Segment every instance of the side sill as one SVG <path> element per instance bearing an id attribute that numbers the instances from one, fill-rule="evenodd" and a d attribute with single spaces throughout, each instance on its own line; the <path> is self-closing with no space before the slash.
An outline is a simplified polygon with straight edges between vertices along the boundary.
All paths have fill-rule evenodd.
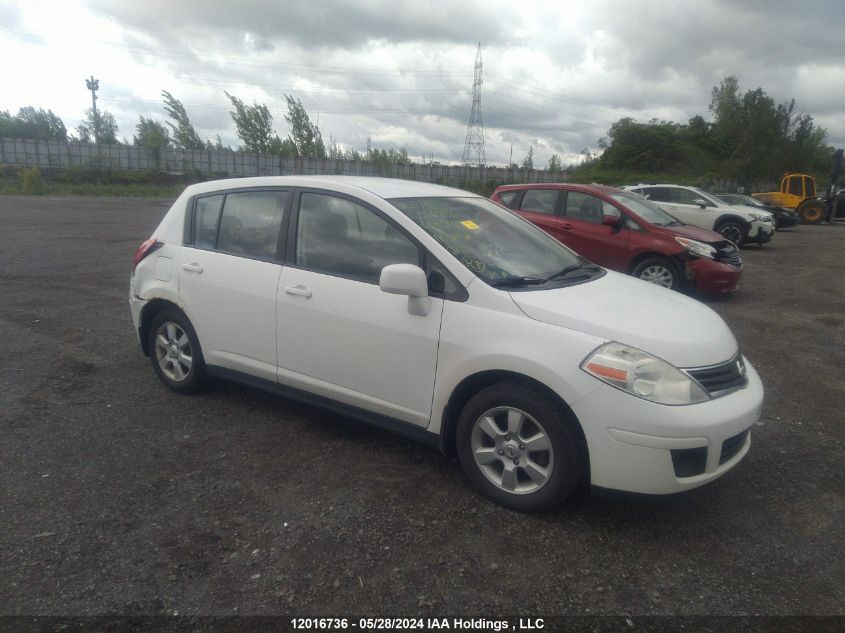
<path id="1" fill-rule="evenodd" d="M 206 368 L 207 373 L 213 377 L 231 381 L 321 408 L 385 430 L 397 433 L 415 441 L 434 447 L 440 447 L 440 436 L 425 429 L 407 422 L 342 403 L 298 389 L 260 378 L 239 371 L 209 364 Z"/>

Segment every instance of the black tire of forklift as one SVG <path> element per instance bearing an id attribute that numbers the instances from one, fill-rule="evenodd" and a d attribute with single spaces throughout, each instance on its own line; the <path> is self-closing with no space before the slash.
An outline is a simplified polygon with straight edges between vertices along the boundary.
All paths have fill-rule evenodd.
<path id="1" fill-rule="evenodd" d="M 800 216 L 802 223 L 809 224 L 817 224 L 823 222 L 826 218 L 826 205 L 821 200 L 815 199 L 805 201 L 797 208 L 796 213 Z"/>

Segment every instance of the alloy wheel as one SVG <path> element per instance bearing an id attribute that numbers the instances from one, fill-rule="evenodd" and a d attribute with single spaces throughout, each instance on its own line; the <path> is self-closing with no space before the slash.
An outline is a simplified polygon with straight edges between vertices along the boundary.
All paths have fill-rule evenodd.
<path id="1" fill-rule="evenodd" d="M 665 266 L 655 264 L 647 267 L 640 273 L 639 278 L 645 281 L 667 288 L 671 288 L 674 282 L 674 275 L 672 271 Z"/>
<path id="2" fill-rule="evenodd" d="M 193 354 L 188 335 L 178 324 L 171 322 L 164 322 L 158 328 L 155 339 L 155 352 L 157 361 L 164 375 L 169 379 L 175 382 L 181 382 L 187 379 L 190 373 L 193 361 Z"/>
<path id="3" fill-rule="evenodd" d="M 471 437 L 471 451 L 476 464 L 484 476 L 499 489 L 512 494 L 532 494 L 547 483 L 552 474 L 554 465 L 554 453 L 550 438 L 540 423 L 527 413 L 517 408 L 503 406 L 491 409 L 480 416 L 474 424 Z"/>

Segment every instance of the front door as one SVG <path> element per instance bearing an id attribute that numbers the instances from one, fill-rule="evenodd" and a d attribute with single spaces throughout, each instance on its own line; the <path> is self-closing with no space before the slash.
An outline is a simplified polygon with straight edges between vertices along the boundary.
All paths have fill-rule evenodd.
<path id="1" fill-rule="evenodd" d="M 295 241 L 280 279 L 277 300 L 278 379 L 281 383 L 424 427 L 430 420 L 443 300 L 432 297 L 429 313 L 422 317 L 408 312 L 408 297 L 382 292 L 378 284 L 382 267 L 397 263 L 421 264 L 421 248 L 403 231 L 371 207 L 345 197 L 314 191 L 303 191 L 298 197 L 298 213 L 293 216 Z"/>
<path id="2" fill-rule="evenodd" d="M 576 191 L 567 191 L 562 220 L 572 227 L 567 230 L 568 244 L 577 252 L 594 263 L 616 270 L 623 270 L 628 260 L 628 244 L 629 230 L 624 227 L 614 227 L 603 224 L 603 215 L 612 216 L 621 219 L 621 212 L 612 204 L 592 195 Z"/>

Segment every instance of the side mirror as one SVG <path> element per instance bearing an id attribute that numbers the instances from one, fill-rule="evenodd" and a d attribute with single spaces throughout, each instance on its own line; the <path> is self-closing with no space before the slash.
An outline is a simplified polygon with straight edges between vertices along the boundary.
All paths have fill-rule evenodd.
<path id="1" fill-rule="evenodd" d="M 616 227 L 620 225 L 622 220 L 621 216 L 603 215 L 602 224 L 607 226 Z"/>
<path id="2" fill-rule="evenodd" d="M 704 199 L 699 198 L 694 200 L 694 204 L 695 204 L 702 208 L 704 208 L 708 205 Z"/>
<path id="3" fill-rule="evenodd" d="M 381 272 L 379 286 L 383 292 L 408 296 L 408 313 L 420 316 L 425 316 L 429 313 L 431 301 L 428 295 L 428 283 L 425 273 L 420 267 L 410 264 L 393 264 L 384 267 Z"/>

